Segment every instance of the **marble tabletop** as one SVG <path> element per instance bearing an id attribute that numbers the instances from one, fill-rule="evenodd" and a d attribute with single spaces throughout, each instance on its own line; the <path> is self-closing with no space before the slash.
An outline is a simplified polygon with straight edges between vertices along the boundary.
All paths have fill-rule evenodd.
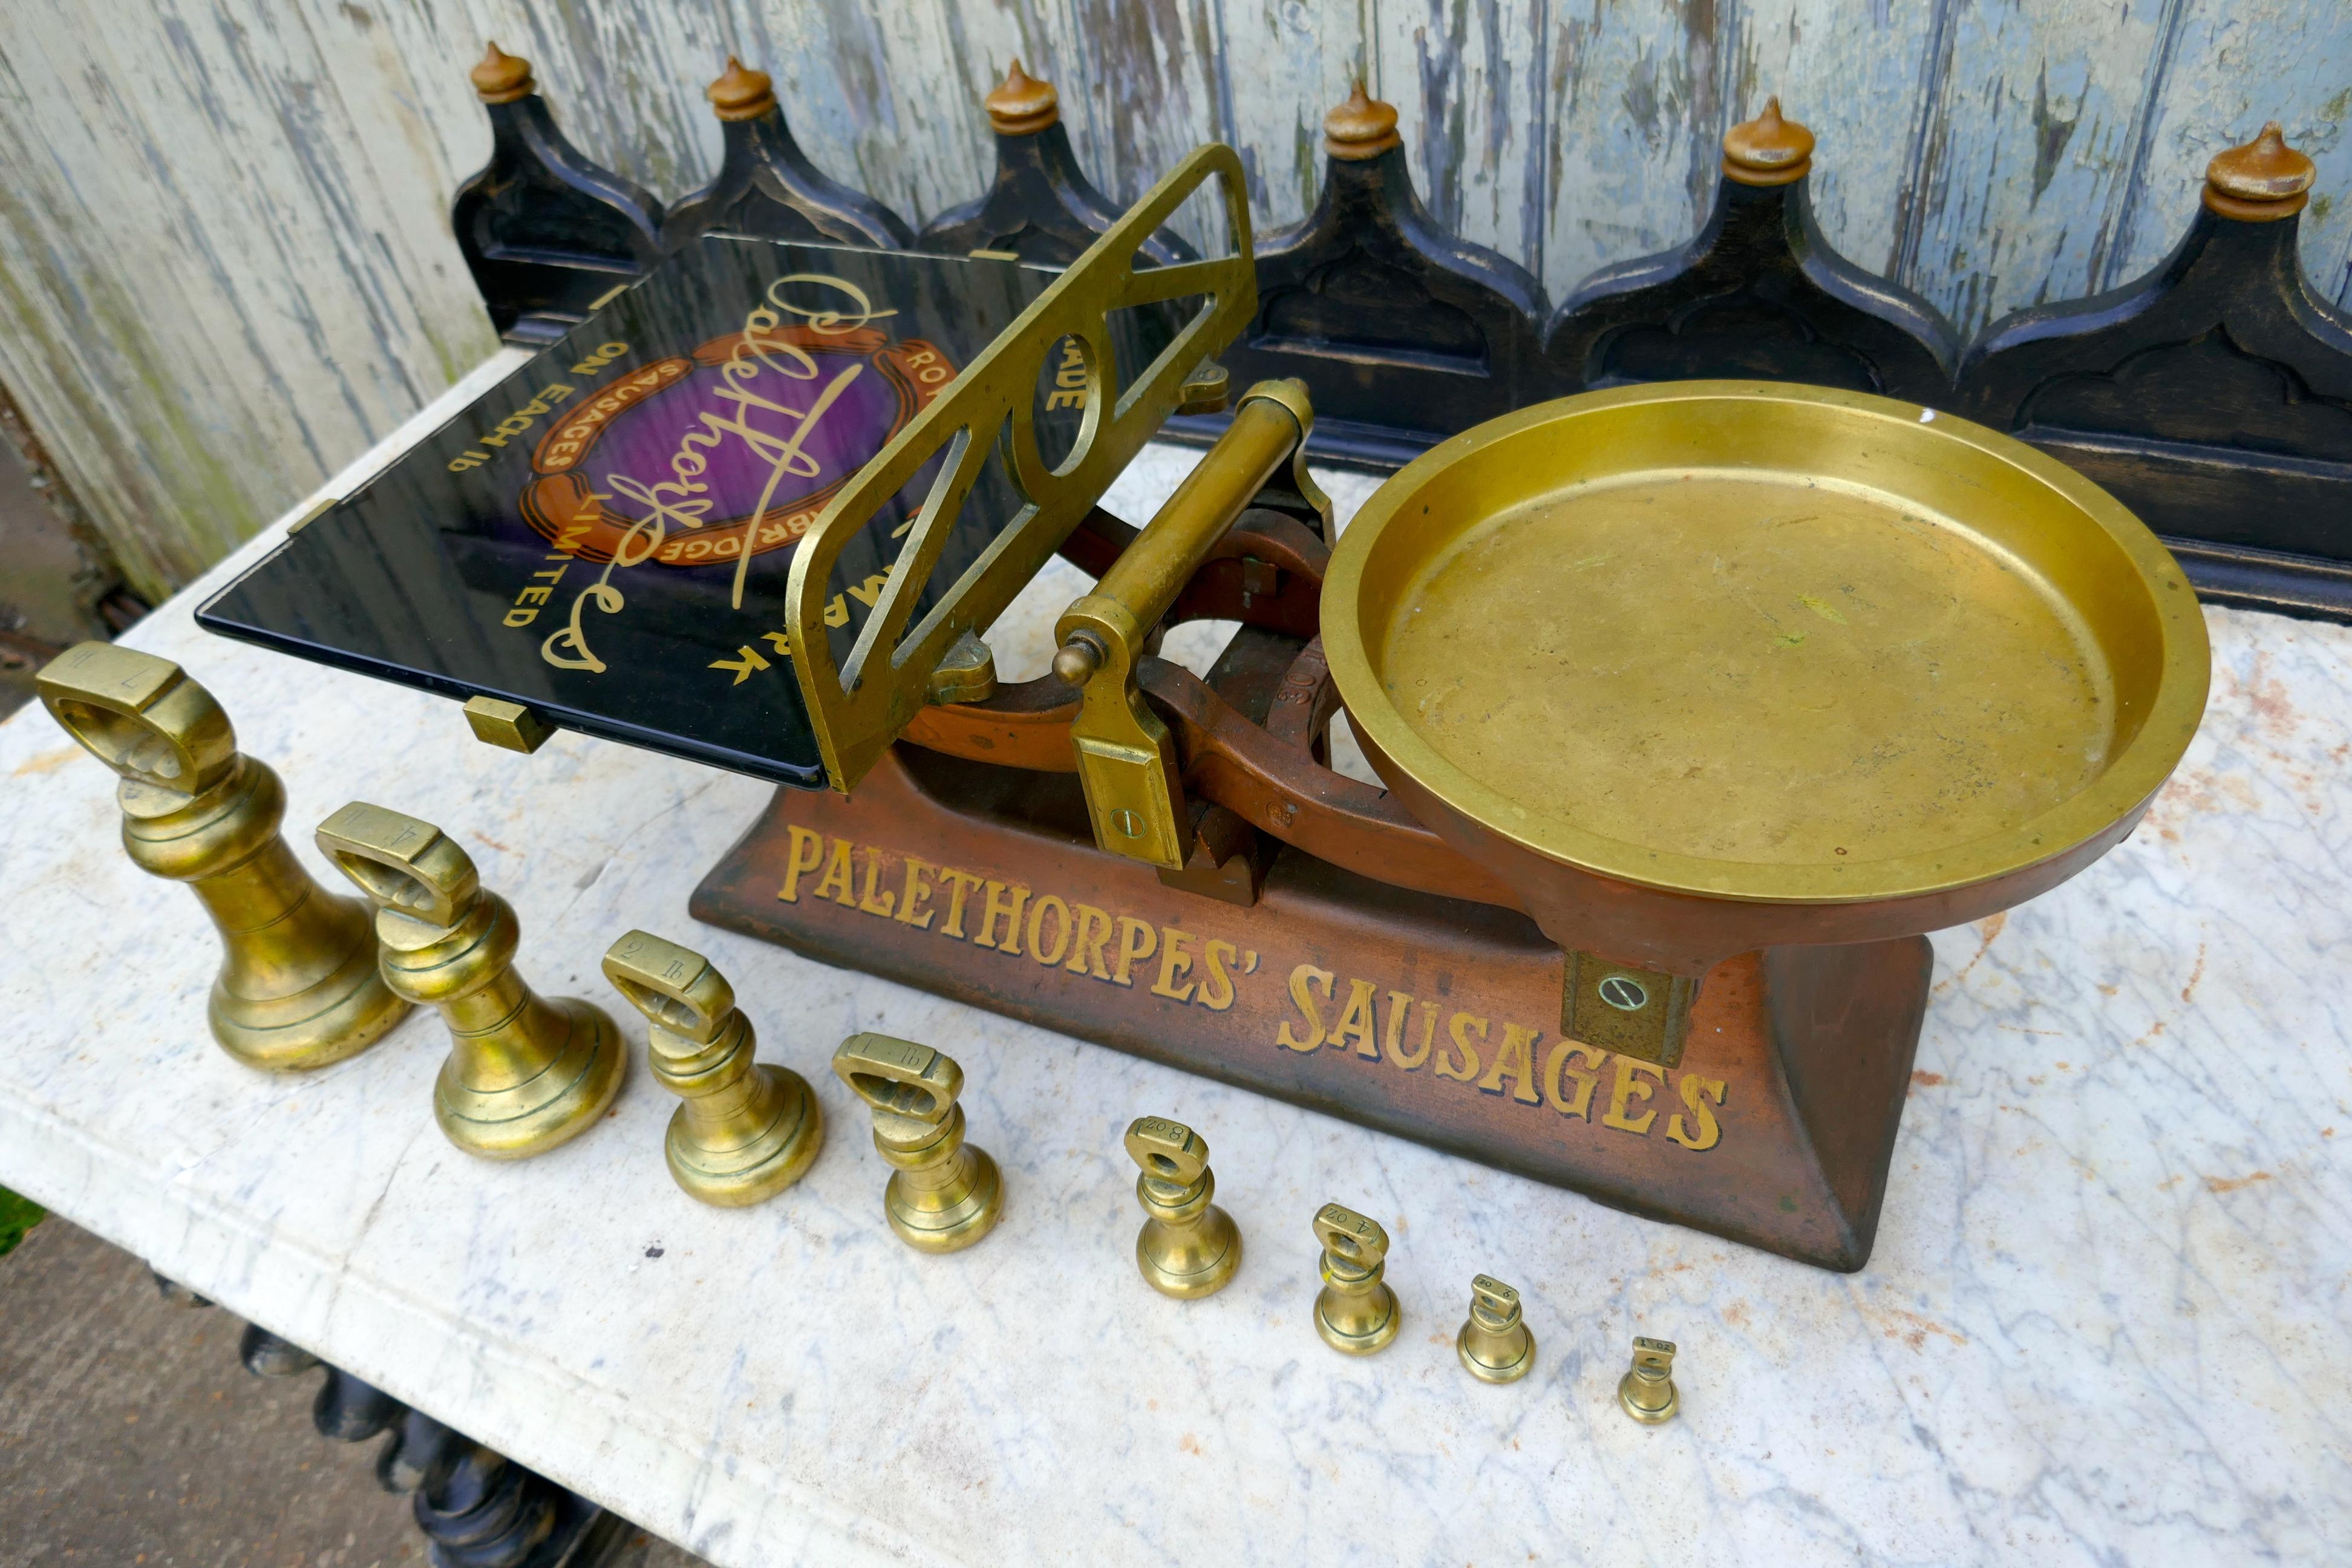
<path id="1" fill-rule="evenodd" d="M 2352 1561 L 2352 629 L 2209 609 L 2217 665 L 2210 712 L 2181 770 L 2132 839 L 2052 896 L 1936 940 L 1937 979 L 1873 1259 L 1858 1275 L 1832 1274 L 1664 1225 L 1311 1113 L 694 924 L 687 894 L 766 798 L 755 782 L 567 734 L 529 758 L 473 742 L 456 705 L 200 634 L 189 609 L 234 560 L 123 639 L 184 662 L 289 784 L 290 837 L 321 876 L 308 829 L 347 798 L 370 798 L 446 826 L 521 914 L 523 970 L 543 992 L 595 997 L 642 1038 L 596 968 L 614 935 L 641 925 L 711 952 L 761 1029 L 763 1055 L 806 1074 L 826 1109 L 830 1142 L 802 1184 L 750 1211 L 701 1207 L 670 1184 L 660 1142 L 673 1103 L 637 1062 L 608 1123 L 546 1157 L 500 1166 L 454 1151 L 429 1114 L 443 1027 L 420 1016 L 362 1057 L 304 1078 L 270 1079 L 238 1067 L 208 1039 L 203 1008 L 217 951 L 194 900 L 138 873 L 118 849 L 111 779 L 34 708 L 0 726 L 0 1179 L 244 1315 L 719 1563 L 2219 1563 Z M 872 1027 L 930 1042 L 963 1063 L 971 1134 L 1005 1171 L 1006 1218 L 978 1248 L 941 1259 L 910 1253 L 880 1223 L 881 1165 L 825 1059 L 845 1034 Z M 1158 1298 L 1135 1277 L 1133 1173 L 1119 1135 L 1144 1110 L 1200 1128 L 1248 1252 L 1233 1287 L 1192 1304 Z M 1337 1356 L 1313 1332 L 1314 1209 L 1344 1200 L 1388 1226 L 1405 1332 L 1378 1358 Z M 1464 1376 L 1451 1345 L 1476 1271 L 1517 1284 L 1540 1349 L 1531 1377 L 1499 1388 Z M 1645 1429 L 1612 1396 L 1635 1333 L 1677 1341 L 1682 1416 Z M 1051 584 L 995 639 L 1009 674 L 1044 665 L 1043 610 Z M 1113 509 L 1139 517 L 1191 459 L 1164 450 L 1131 475 Z M 517 360 L 509 352 L 336 482 L 338 491 Z"/>

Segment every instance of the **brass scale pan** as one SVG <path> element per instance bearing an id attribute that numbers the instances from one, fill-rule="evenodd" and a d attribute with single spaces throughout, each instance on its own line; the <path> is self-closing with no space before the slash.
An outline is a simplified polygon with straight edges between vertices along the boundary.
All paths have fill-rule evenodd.
<path id="1" fill-rule="evenodd" d="M 2048 890 L 2128 835 L 2186 750 L 2207 699 L 2210 656 L 2198 601 L 2169 553 L 2129 511 L 2087 479 L 2021 443 L 1972 424 L 1875 396 L 1773 383 L 1689 382 L 1590 393 L 1513 413 L 1443 443 L 1386 481 L 1341 535 L 1321 597 L 1321 636 L 1337 689 L 1373 768 L 1418 818 L 1512 887 L 1552 941 L 1695 976 L 1727 955 L 1775 943 L 1853 942 L 1915 934 L 1977 919 Z"/>

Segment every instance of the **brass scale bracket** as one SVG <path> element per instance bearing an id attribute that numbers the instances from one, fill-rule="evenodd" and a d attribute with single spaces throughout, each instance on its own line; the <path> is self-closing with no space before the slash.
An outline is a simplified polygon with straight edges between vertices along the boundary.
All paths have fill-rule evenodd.
<path id="1" fill-rule="evenodd" d="M 1195 846 L 1187 787 L 1308 853 L 1406 887 L 1518 908 L 1515 896 L 1374 788 L 1316 764 L 1310 751 L 1335 705 L 1318 645 L 1310 640 L 1288 671 L 1268 722 L 1255 724 L 1183 668 L 1149 657 L 1164 619 L 1234 612 L 1187 591 L 1206 563 L 1237 552 L 1292 580 L 1282 613 L 1295 635 L 1311 635 L 1311 593 L 1318 587 L 1332 531 L 1329 504 L 1307 475 L 1303 450 L 1313 411 L 1299 383 L 1266 382 L 1243 395 L 1231 427 L 1139 534 L 1097 510 L 1098 500 L 1171 413 L 1214 405 L 1223 375 L 1212 360 L 1240 335 L 1257 310 L 1254 255 L 1240 163 L 1229 147 L 1200 147 L 1113 226 L 844 489 L 795 549 L 786 599 L 794 667 L 831 785 L 847 794 L 897 738 L 978 761 L 1080 773 L 1098 847 L 1172 871 L 1184 867 Z M 1097 588 L 1070 605 L 1057 626 L 1056 674 L 961 703 L 956 670 L 977 657 L 973 643 L 1055 552 L 1098 574 Z M 836 562 L 848 542 L 934 458 L 940 465 L 876 604 L 845 659 L 836 661 L 822 618 Z M 913 614 L 983 464 L 999 449 L 1024 505 L 917 625 Z M 1063 339 L 1077 343 L 1087 376 L 1079 432 L 1067 458 L 1048 465 L 1034 430 L 1034 387 Z M 1221 259 L 1138 268 L 1139 246 L 1213 177 L 1231 254 Z M 1202 300 L 1165 351 L 1122 391 L 1108 321 L 1113 310 L 1195 297 Z M 1321 530 L 1261 511 L 1234 528 L 1263 491 L 1301 497 Z"/>

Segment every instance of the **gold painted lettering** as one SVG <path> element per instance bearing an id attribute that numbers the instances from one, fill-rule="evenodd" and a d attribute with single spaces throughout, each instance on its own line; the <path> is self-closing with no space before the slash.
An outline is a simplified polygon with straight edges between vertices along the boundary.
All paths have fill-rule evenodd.
<path id="1" fill-rule="evenodd" d="M 1416 1050 L 1409 1053 L 1403 1049 L 1402 1041 L 1409 1013 L 1417 999 L 1403 992 L 1392 990 L 1390 994 L 1391 1007 L 1384 1047 L 1388 1059 L 1405 1071 L 1415 1070 L 1426 1063 L 1433 1046 L 1437 1010 L 1426 1002 L 1421 1003 L 1423 1026 L 1422 1038 Z"/>
<path id="2" fill-rule="evenodd" d="M 1665 1133 L 1669 1139 L 1694 1152 L 1705 1152 L 1720 1142 L 1721 1128 L 1706 1102 L 1711 1098 L 1717 1106 L 1724 1102 L 1727 1086 L 1723 1081 L 1700 1079 L 1685 1073 L 1679 1079 L 1680 1096 L 1695 1120 L 1696 1131 L 1686 1131 L 1684 1116 L 1678 1113 L 1671 1117 Z"/>
<path id="3" fill-rule="evenodd" d="M 1326 1042 L 1332 1047 L 1345 1048 L 1350 1041 L 1357 1055 L 1376 1061 L 1381 1054 L 1377 1037 L 1376 986 L 1370 981 L 1351 978 L 1348 999 Z"/>
<path id="4" fill-rule="evenodd" d="M 1011 956 L 1019 956 L 1021 952 L 1021 921 L 1023 910 L 1031 893 L 1027 887 L 990 880 L 985 883 L 984 904 L 981 930 L 974 939 L 975 946 L 993 948 Z M 1004 939 L 1001 944 L 993 939 L 994 925 L 1001 914 L 1005 921 Z M 1012 894 L 1009 899 L 999 897 L 1005 892 Z"/>
<path id="5" fill-rule="evenodd" d="M 1073 924 L 1068 907 L 1059 897 L 1048 894 L 1039 897 L 1030 911 L 1026 930 L 1030 954 L 1037 963 L 1050 967 L 1060 963 L 1071 942 Z M 1044 919 L 1050 910 L 1055 920 L 1055 940 L 1049 952 L 1043 935 Z"/>
<path id="6" fill-rule="evenodd" d="M 852 847 L 847 839 L 836 837 L 832 840 L 832 852 L 823 877 L 815 890 L 815 897 L 830 898 L 845 907 L 856 908 L 851 861 Z"/>
<path id="7" fill-rule="evenodd" d="M 757 670 L 764 670 L 770 668 L 770 663 L 748 644 L 739 647 L 737 658 L 713 661 L 707 668 L 734 671 L 734 678 L 730 685 L 740 685 Z"/>
<path id="8" fill-rule="evenodd" d="M 1549 1105 L 1559 1113 L 1589 1121 L 1599 1070 L 1606 1063 L 1607 1053 L 1571 1039 L 1561 1039 L 1549 1052 L 1543 1071 L 1544 1095 Z M 1572 1096 L 1566 1092 L 1564 1079 L 1574 1081 L 1576 1088 Z M 1582 1068 L 1571 1064 L 1572 1058 L 1581 1058 Z"/>
<path id="9" fill-rule="evenodd" d="M 963 939 L 966 934 L 963 922 L 967 894 L 982 886 L 982 879 L 963 871 L 950 868 L 941 868 L 941 879 L 950 887 L 950 900 L 948 916 L 941 927 L 941 934 L 952 939 Z"/>
<path id="10" fill-rule="evenodd" d="M 1507 1071 L 1514 1083 L 1509 1092 L 1517 1101 L 1532 1105 L 1544 1101 L 1535 1084 L 1534 1047 L 1540 1038 L 1540 1031 L 1530 1031 L 1518 1025 L 1505 1021 L 1504 1037 L 1493 1063 L 1476 1087 L 1483 1092 L 1496 1094 L 1505 1093 L 1504 1078 Z"/>
<path id="11" fill-rule="evenodd" d="M 861 911 L 887 918 L 893 913 L 896 900 L 894 893 L 877 891 L 877 882 L 881 868 L 882 853 L 878 847 L 868 846 L 865 849 L 866 857 L 866 874 L 857 906 Z"/>
<path id="12" fill-rule="evenodd" d="M 1074 907 L 1076 932 L 1073 950 L 1067 967 L 1071 973 L 1087 974 L 1096 979 L 1109 982 L 1111 973 L 1104 954 L 1104 947 L 1113 930 L 1112 919 L 1107 911 L 1092 905 L 1078 901 Z"/>
<path id="13" fill-rule="evenodd" d="M 551 595 L 552 589 L 544 585 L 526 587 L 519 593 L 515 601 L 518 605 L 532 605 L 547 604 Z"/>
<path id="14" fill-rule="evenodd" d="M 503 618 L 503 625 L 511 627 L 520 627 L 528 626 L 538 617 L 539 611 L 535 609 L 510 609 Z"/>
<path id="15" fill-rule="evenodd" d="M 1466 1082 L 1474 1081 L 1479 1072 L 1480 1059 L 1477 1048 L 1467 1037 L 1474 1028 L 1479 1046 L 1486 1042 L 1490 1025 L 1487 1019 L 1457 1011 L 1448 1022 L 1448 1034 L 1455 1060 L 1461 1063 L 1458 1068 L 1446 1057 L 1441 1057 L 1433 1066 L 1438 1077 Z"/>
<path id="16" fill-rule="evenodd" d="M 934 868 L 915 857 L 905 856 L 905 876 L 896 921 L 921 929 L 929 929 L 934 911 L 921 907 L 934 890 L 927 877 Z"/>
<path id="17" fill-rule="evenodd" d="M 814 831 L 795 825 L 789 827 L 788 859 L 786 874 L 778 896 L 781 901 L 797 902 L 797 889 L 803 872 L 816 869 L 824 858 L 824 837 Z"/>
<path id="18" fill-rule="evenodd" d="M 1664 1082 L 1663 1068 L 1621 1054 L 1615 1057 L 1615 1070 L 1608 1107 L 1601 1119 L 1604 1126 L 1639 1135 L 1646 1133 L 1657 1116 L 1655 1110 L 1644 1110 L 1637 1119 L 1629 1115 L 1631 1106 L 1649 1100 L 1657 1084 Z M 1647 1080 L 1634 1076 L 1643 1072 L 1652 1076 Z"/>
<path id="19" fill-rule="evenodd" d="M 1183 979 L 1192 970 L 1193 961 L 1188 948 L 1193 934 L 1171 926 L 1162 930 L 1162 958 L 1157 980 L 1150 988 L 1152 994 L 1182 1002 L 1187 1001 L 1196 988 L 1197 982 Z M 1185 980 L 1180 989 L 1175 983 Z"/>
<path id="20" fill-rule="evenodd" d="M 1203 951 L 1203 973 L 1196 1000 L 1199 1005 L 1217 1012 L 1230 1009 L 1235 998 L 1235 988 L 1227 963 L 1239 958 L 1239 951 L 1234 944 L 1217 939 L 1210 939 Z"/>
<path id="21" fill-rule="evenodd" d="M 1131 967 L 1135 961 L 1150 957 L 1158 947 L 1157 929 L 1150 922 L 1121 914 L 1118 918 L 1118 952 L 1113 966 L 1112 982 L 1122 986 L 1132 986 Z"/>
<path id="22" fill-rule="evenodd" d="M 1287 984 L 1294 1005 L 1298 1009 L 1308 1032 L 1304 1036 L 1294 1036 L 1289 1022 L 1284 1020 L 1277 1032 L 1277 1044 L 1299 1052 L 1311 1052 L 1320 1047 L 1327 1033 L 1313 994 L 1318 986 L 1326 1001 L 1332 997 L 1335 978 L 1331 973 L 1303 963 L 1291 972 Z"/>

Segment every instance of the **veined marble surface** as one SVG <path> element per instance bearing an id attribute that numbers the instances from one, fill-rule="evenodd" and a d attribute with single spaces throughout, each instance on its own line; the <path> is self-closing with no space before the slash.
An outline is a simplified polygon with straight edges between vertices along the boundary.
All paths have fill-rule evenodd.
<path id="1" fill-rule="evenodd" d="M 0 728 L 0 1178 L 225 1304 L 719 1563 L 2238 1563 L 2352 1560 L 2352 631 L 2215 609 L 2212 708 L 2182 770 L 2132 840 L 2052 896 L 1936 940 L 1938 973 L 1873 1260 L 1841 1277 L 1653 1222 L 1417 1146 L 695 925 L 687 894 L 763 803 L 764 784 L 568 735 L 529 759 L 473 743 L 455 705 L 197 633 L 188 609 L 235 562 L 124 639 L 185 663 L 289 786 L 289 838 L 323 878 L 308 830 L 344 799 L 365 796 L 445 825 L 521 913 L 523 971 L 544 993 L 590 995 L 643 1037 L 596 967 L 613 936 L 639 924 L 711 952 L 761 1029 L 762 1057 L 797 1068 L 825 1103 L 829 1144 L 800 1186 L 749 1212 L 700 1207 L 669 1184 L 660 1141 L 674 1103 L 637 1064 L 609 1121 L 562 1150 L 515 1166 L 473 1161 L 443 1142 L 428 1109 L 445 1033 L 425 1015 L 355 1060 L 297 1079 L 257 1076 L 212 1045 L 203 1016 L 216 947 L 193 899 L 138 873 L 119 851 L 110 776 L 32 709 Z M 1006 1220 L 972 1252 L 925 1258 L 894 1240 L 861 1110 L 824 1068 L 841 1037 L 865 1027 L 926 1039 L 963 1063 L 971 1135 L 1005 1170 Z M 1248 1253 L 1231 1289 L 1188 1305 L 1145 1289 L 1130 1258 L 1139 1216 L 1119 1135 L 1144 1110 L 1201 1129 Z M 1312 1211 L 1334 1198 L 1385 1223 L 1405 1332 L 1378 1358 L 1339 1357 L 1314 1335 Z M 1475 1271 L 1517 1284 L 1540 1349 L 1532 1376 L 1499 1389 L 1466 1378 L 1451 1347 Z M 1682 1417 L 1649 1430 L 1612 1403 L 1635 1332 L 1677 1341 Z M 1009 672 L 1045 663 L 1045 589 L 994 637 Z M 1160 452 L 1111 503 L 1139 521 L 1191 457 Z"/>

